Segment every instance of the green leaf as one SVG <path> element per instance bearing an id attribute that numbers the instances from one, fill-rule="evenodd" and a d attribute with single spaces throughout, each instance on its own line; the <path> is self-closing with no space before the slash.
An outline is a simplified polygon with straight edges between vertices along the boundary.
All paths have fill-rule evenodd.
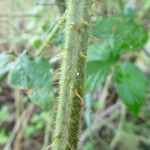
<path id="1" fill-rule="evenodd" d="M 9 135 L 6 134 L 6 131 L 0 130 L 0 144 L 1 146 L 7 143 L 8 139 L 9 139 Z"/>
<path id="2" fill-rule="evenodd" d="M 138 24 L 134 21 L 135 14 L 132 12 L 130 12 L 126 14 L 122 14 L 108 18 L 98 19 L 93 22 L 92 27 L 90 31 L 90 34 L 98 38 L 101 38 L 108 41 L 107 42 L 111 39 L 114 52 L 115 56 L 124 52 L 135 51 L 141 48 L 143 48 L 148 39 L 148 31 L 142 25 Z M 108 44 L 110 44 L 109 42 Z"/>
<path id="3" fill-rule="evenodd" d="M 34 57 L 24 52 L 20 55 L 19 56 L 16 60 L 12 68 L 9 73 L 8 78 L 8 82 L 11 86 L 16 87 L 18 87 L 22 89 L 38 88 L 43 87 L 48 84 L 51 76 L 51 68 L 49 63 L 48 60 L 39 56 L 38 57 Z"/>
<path id="4" fill-rule="evenodd" d="M 111 65 L 105 62 L 99 61 L 90 61 L 92 62 L 87 62 L 86 73 L 87 75 L 86 79 L 85 86 L 88 91 L 92 91 L 93 90 L 97 87 L 101 85 L 105 80 L 107 76 L 110 71 L 111 67 Z"/>
<path id="5" fill-rule="evenodd" d="M 100 45 L 96 44 L 94 45 L 90 45 L 88 49 L 88 58 L 86 70 L 86 81 L 85 86 L 88 91 L 92 91 L 93 90 L 97 87 L 101 85 L 105 80 L 107 76 L 111 70 L 112 65 L 118 60 L 117 56 L 116 59 L 113 55 L 111 48 L 106 44 L 102 44 Z"/>
<path id="6" fill-rule="evenodd" d="M 114 79 L 117 90 L 120 97 L 123 102 L 132 112 L 136 114 L 139 113 L 140 110 L 142 106 L 145 102 L 147 97 L 148 87 L 148 80 L 145 74 L 139 70 L 139 68 L 134 65 L 130 63 L 125 63 L 116 67 L 114 75 Z"/>
<path id="7" fill-rule="evenodd" d="M 113 54 L 112 50 L 108 47 L 107 43 L 103 43 L 105 44 L 93 44 L 89 46 L 88 51 L 88 61 L 101 61 L 99 60 L 104 61 L 110 59 L 110 58 Z"/>
<path id="8" fill-rule="evenodd" d="M 5 122 L 9 121 L 10 117 L 9 119 L 10 115 L 9 110 L 7 106 L 3 106 L 0 110 L 0 121 L 1 119 L 0 125 Z"/>
<path id="9" fill-rule="evenodd" d="M 92 24 L 92 29 L 91 27 L 90 33 L 91 35 L 96 37 L 99 38 L 105 38 L 109 36 L 113 31 L 114 29 L 117 25 L 119 21 L 119 20 L 114 17 L 110 18 L 106 18 L 100 19 L 95 20 Z"/>
<path id="10" fill-rule="evenodd" d="M 33 135 L 35 134 L 33 133 L 36 133 L 35 125 L 31 125 L 29 124 L 25 129 L 24 134 L 24 138 L 29 138 Z"/>
<path id="11" fill-rule="evenodd" d="M 118 27 L 114 33 L 114 41 L 115 49 L 114 47 L 115 53 L 119 54 L 123 52 L 127 52 L 135 50 L 138 50 L 140 48 L 144 47 L 144 46 L 148 39 L 148 33 L 146 29 L 144 27 L 133 22 L 127 22 L 123 24 L 122 24 Z"/>
<path id="12" fill-rule="evenodd" d="M 9 61 L 11 56 L 9 53 L 4 52 L 0 54 L 0 66 L 1 66 Z"/>
<path id="13" fill-rule="evenodd" d="M 47 87 L 33 89 L 32 93 L 30 95 L 29 93 L 29 98 L 42 108 L 45 110 L 47 109 L 51 109 L 49 108 L 53 105 L 51 105 L 53 100 L 53 96 L 51 92 L 50 93 L 51 89 L 50 85 Z"/>
<path id="14" fill-rule="evenodd" d="M 4 52 L 0 54 L 0 79 L 2 79 L 6 73 L 10 70 L 12 64 L 11 63 L 12 59 L 13 61 L 13 56 L 11 54 Z"/>
<path id="15" fill-rule="evenodd" d="M 38 105 L 45 109 L 46 108 L 50 108 L 50 105 L 52 98 L 51 94 L 50 96 L 51 84 L 51 74 L 52 74 L 50 65 L 47 59 L 43 58 L 39 56 L 34 57 L 30 55 L 25 52 L 23 52 L 16 60 L 14 64 L 9 73 L 8 78 L 8 82 L 11 86 L 15 87 L 19 87 L 21 89 L 32 89 L 29 91 L 33 91 L 29 94 L 30 99 L 32 100 Z"/>

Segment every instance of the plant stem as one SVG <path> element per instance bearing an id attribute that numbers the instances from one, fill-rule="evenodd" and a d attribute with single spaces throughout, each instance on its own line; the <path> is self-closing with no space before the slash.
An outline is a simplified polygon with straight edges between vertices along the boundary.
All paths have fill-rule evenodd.
<path id="1" fill-rule="evenodd" d="M 51 115 L 51 119 L 50 117 L 46 124 L 45 132 L 44 137 L 44 142 L 43 146 L 41 150 L 45 150 L 48 146 L 50 137 L 50 131 L 52 123 L 52 113 Z"/>
<path id="2" fill-rule="evenodd" d="M 83 86 L 84 86 L 86 56 L 88 40 L 88 32 L 90 21 L 92 0 L 84 0 L 80 1 L 76 0 L 70 0 L 66 3 L 68 4 L 68 8 L 66 17 L 67 21 L 66 26 L 66 36 L 64 53 L 64 57 L 62 67 L 61 77 L 60 84 L 60 93 L 59 102 L 56 120 L 56 126 L 52 146 L 52 150 L 75 150 L 77 149 L 79 129 L 80 129 L 80 122 L 81 108 L 84 92 Z"/>
<path id="3" fill-rule="evenodd" d="M 118 128 L 115 132 L 116 132 L 114 137 L 111 143 L 110 142 L 110 147 L 112 150 L 115 149 L 118 142 L 120 138 L 121 134 L 120 134 L 124 124 L 125 120 L 126 110 L 124 105 L 122 105 L 121 108 L 121 114 L 119 123 Z"/>
<path id="4" fill-rule="evenodd" d="M 50 33 L 42 44 L 37 53 L 36 56 L 41 54 L 45 49 L 47 47 L 48 47 L 50 41 L 54 39 L 54 38 L 58 32 L 60 28 L 60 26 L 61 28 L 64 23 L 65 23 L 66 19 L 65 12 L 64 14 L 61 19 L 60 19 L 56 25 Z"/>
<path id="5" fill-rule="evenodd" d="M 16 122 L 20 116 L 23 109 L 23 100 L 22 102 L 23 97 L 20 91 L 18 90 L 20 89 L 15 89 L 14 92 L 15 103 L 16 115 Z"/>
<path id="6" fill-rule="evenodd" d="M 15 89 L 14 92 L 15 103 L 16 115 L 16 121 L 17 123 L 18 119 L 20 116 L 22 112 L 23 108 L 23 100 L 22 102 L 23 97 L 20 91 L 18 90 L 20 89 Z M 21 138 L 23 137 L 19 135 L 21 135 L 20 132 L 18 132 L 14 141 L 14 142 L 13 146 L 15 150 L 17 150 L 21 149 Z"/>

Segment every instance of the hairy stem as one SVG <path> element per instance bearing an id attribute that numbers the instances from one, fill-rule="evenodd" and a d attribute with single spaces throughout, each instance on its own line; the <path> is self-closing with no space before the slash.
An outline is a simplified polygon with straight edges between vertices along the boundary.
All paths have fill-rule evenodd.
<path id="1" fill-rule="evenodd" d="M 60 84 L 60 93 L 59 102 L 56 120 L 56 126 L 52 146 L 52 150 L 76 150 L 77 148 L 79 131 L 80 129 L 80 120 L 81 108 L 84 92 L 83 86 L 84 82 L 86 56 L 88 40 L 88 31 L 90 22 L 91 10 L 92 0 L 81 0 L 83 1 L 75 0 L 70 0 L 67 2 L 68 6 L 66 18 L 67 19 L 66 28 L 66 38 L 65 43 L 64 56 L 63 60 Z"/>

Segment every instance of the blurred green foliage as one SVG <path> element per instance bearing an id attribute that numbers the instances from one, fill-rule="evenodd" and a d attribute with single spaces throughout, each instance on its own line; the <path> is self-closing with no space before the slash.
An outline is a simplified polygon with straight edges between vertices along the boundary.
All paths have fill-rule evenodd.
<path id="1" fill-rule="evenodd" d="M 90 43 L 88 48 L 87 65 L 86 71 L 87 77 L 85 82 L 86 94 L 92 95 L 91 100 L 87 99 L 85 105 L 90 109 L 84 113 L 87 118 L 86 125 L 89 131 L 88 124 L 92 126 L 94 113 L 101 110 L 101 100 L 93 98 L 98 90 L 104 86 L 106 79 L 109 75 L 113 75 L 113 83 L 122 102 L 133 112 L 137 114 L 141 110 L 140 115 L 142 115 L 141 120 L 128 112 L 124 125 L 120 132 L 120 136 L 117 147 L 116 149 L 127 150 L 148 150 L 150 145 L 149 138 L 149 117 L 148 108 L 149 104 L 147 100 L 149 79 L 145 73 L 137 65 L 135 60 L 131 60 L 129 56 L 139 55 L 143 50 L 148 40 L 149 28 L 149 23 L 150 1 L 148 0 L 135 1 L 115 0 L 107 0 L 103 1 L 96 1 L 93 7 L 93 13 L 96 14 L 92 21 L 90 33 Z M 28 95 L 26 99 L 30 99 L 43 108 L 43 110 L 51 109 L 54 105 L 55 96 L 57 95 L 57 88 L 52 83 L 58 80 L 57 69 L 59 62 L 61 56 L 64 38 L 64 24 L 54 40 L 49 42 L 52 47 L 48 48 L 47 52 L 41 56 L 35 57 L 36 52 L 57 23 L 57 19 L 60 14 L 59 14 L 55 5 L 48 5 L 48 7 L 43 5 L 35 5 L 35 2 L 28 0 L 24 3 L 22 1 L 16 0 L 11 4 L 1 1 L 0 4 L 0 17 L 5 16 L 0 22 L 1 27 L 0 36 L 0 49 L 2 52 L 0 55 L 0 79 L 1 83 L 5 82 L 5 78 L 9 73 L 9 84 L 15 88 L 25 89 L 25 91 Z M 45 128 L 49 115 L 45 112 L 33 114 L 30 122 L 26 128 L 24 134 L 24 138 L 30 138 L 37 133 L 41 131 Z M 105 125 L 109 136 L 101 136 L 106 134 L 104 126 L 103 132 L 99 129 L 99 136 L 105 139 L 108 146 L 113 137 L 109 132 L 110 128 L 114 136 L 117 129 L 118 117 L 115 122 L 111 121 Z M 0 111 L 0 125 L 9 121 L 11 115 L 8 110 L 8 107 L 3 106 Z M 8 141 L 9 134 L 5 126 L 1 126 L 0 135 L 0 145 L 4 145 Z M 91 150 L 95 149 L 96 142 L 94 145 L 89 137 L 84 144 L 84 150 Z M 113 102 L 109 101 L 107 105 L 114 104 L 114 99 Z M 25 48 L 28 52 L 26 53 L 22 53 Z M 56 60 L 55 56 L 60 56 Z M 83 129 L 85 124 L 83 120 Z M 19 20 L 17 16 L 21 16 Z M 141 107 L 146 105 L 148 107 Z M 6 21 L 5 23 L 1 23 L 1 22 Z M 92 137 L 94 142 L 94 137 Z"/>

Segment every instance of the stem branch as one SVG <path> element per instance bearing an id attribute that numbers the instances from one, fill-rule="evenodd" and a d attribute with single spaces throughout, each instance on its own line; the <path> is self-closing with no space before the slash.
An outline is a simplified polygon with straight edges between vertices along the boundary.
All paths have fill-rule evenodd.
<path id="1" fill-rule="evenodd" d="M 46 48 L 48 47 L 49 43 L 49 41 L 53 40 L 56 35 L 58 32 L 60 28 L 65 22 L 66 21 L 65 12 L 64 15 L 62 17 L 53 29 L 42 44 L 39 49 L 36 55 L 36 56 L 41 54 L 45 49 Z"/>

